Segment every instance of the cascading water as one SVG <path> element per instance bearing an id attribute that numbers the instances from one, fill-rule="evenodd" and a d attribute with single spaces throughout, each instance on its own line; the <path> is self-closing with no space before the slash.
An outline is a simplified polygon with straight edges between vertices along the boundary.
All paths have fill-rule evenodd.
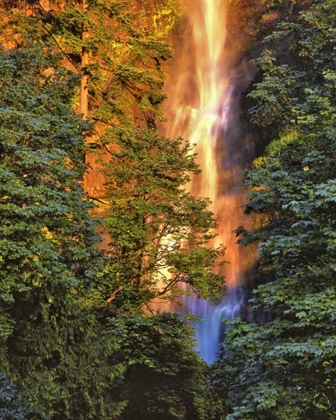
<path id="1" fill-rule="evenodd" d="M 168 84 L 169 102 L 167 109 L 170 120 L 168 136 L 173 137 L 179 135 L 189 140 L 191 144 L 195 144 L 202 173 L 193 180 L 190 189 L 194 195 L 211 198 L 211 208 L 218 222 L 218 235 L 212 245 L 217 247 L 221 242 L 227 247 L 226 258 L 229 262 L 224 269 L 228 293 L 219 306 L 205 300 L 190 296 L 184 297 L 184 304 L 194 315 L 204 320 L 196 324 L 196 333 L 199 352 L 206 362 L 212 363 L 215 359 L 224 326 L 223 319 L 231 319 L 239 314 L 243 304 L 242 279 L 246 256 L 242 256 L 242 250 L 237 246 L 233 230 L 242 224 L 242 212 L 241 207 L 245 199 L 240 172 L 247 146 L 242 145 L 236 116 L 237 102 L 237 82 L 240 78 L 241 66 L 237 66 L 237 60 L 232 52 L 234 41 L 230 40 L 227 33 L 228 0 L 189 0 L 186 5 L 185 22 L 186 29 L 182 41 L 182 46 L 176 43 L 177 57 L 173 66 L 178 68 L 178 77 Z"/>

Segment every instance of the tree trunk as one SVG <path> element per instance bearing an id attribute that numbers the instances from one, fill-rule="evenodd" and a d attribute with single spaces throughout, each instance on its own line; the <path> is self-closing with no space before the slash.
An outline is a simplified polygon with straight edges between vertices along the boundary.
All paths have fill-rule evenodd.
<path id="1" fill-rule="evenodd" d="M 89 54 L 86 47 L 84 45 L 82 48 L 81 63 L 82 75 L 81 79 L 80 94 L 80 112 L 83 116 L 86 120 L 88 116 L 88 76 L 86 67 L 89 62 Z M 85 28 L 85 24 L 83 24 L 81 37 L 83 42 L 87 39 L 88 35 L 87 29 Z M 82 0 L 82 7 L 84 13 L 88 10 L 88 0 Z"/>

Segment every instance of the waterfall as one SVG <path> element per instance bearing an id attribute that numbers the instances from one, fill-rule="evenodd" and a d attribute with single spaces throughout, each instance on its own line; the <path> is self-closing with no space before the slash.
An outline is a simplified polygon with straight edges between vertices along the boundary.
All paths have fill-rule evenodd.
<path id="1" fill-rule="evenodd" d="M 218 223 L 218 234 L 211 246 L 217 246 L 222 243 L 227 247 L 226 258 L 229 262 L 223 272 L 228 290 L 227 295 L 219 305 L 191 296 L 184 297 L 184 305 L 193 314 L 203 320 L 195 324 L 198 349 L 205 362 L 213 363 L 225 326 L 224 319 L 230 320 L 238 315 L 243 305 L 242 283 L 246 257 L 236 242 L 233 230 L 242 224 L 242 213 L 241 207 L 245 200 L 242 177 L 240 173 L 246 154 L 246 145 L 242 142 L 237 115 L 237 86 L 243 72 L 241 62 L 238 66 L 235 51 L 235 41 L 228 32 L 228 23 L 229 0 L 188 0 L 185 4 L 186 9 L 184 14 L 185 30 L 183 37 L 177 37 L 175 44 L 176 58 L 174 62 L 174 79 L 168 83 L 169 100 L 166 111 L 169 117 L 169 125 L 168 136 L 173 137 L 179 135 L 189 140 L 191 144 L 195 144 L 202 173 L 193 179 L 189 189 L 193 194 L 202 197 L 209 197 L 212 203 L 210 210 L 214 213 Z"/>

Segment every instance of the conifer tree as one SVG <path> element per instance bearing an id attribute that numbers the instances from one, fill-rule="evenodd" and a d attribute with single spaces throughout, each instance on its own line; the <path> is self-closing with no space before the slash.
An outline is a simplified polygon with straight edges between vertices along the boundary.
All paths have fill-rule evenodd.
<path id="1" fill-rule="evenodd" d="M 183 318 L 177 314 L 161 313 L 146 318 L 124 313 L 110 319 L 108 325 L 112 330 L 116 332 L 121 343 L 121 356 L 127 367 L 124 378 L 125 395 L 128 401 L 127 405 L 121 416 L 121 420 L 132 420 L 136 418 L 142 418 L 148 420 L 162 419 L 167 420 L 189 419 L 208 420 L 212 419 L 213 407 L 209 405 L 211 397 L 207 381 L 208 365 L 194 352 L 194 338 L 193 331 Z"/>
<path id="2" fill-rule="evenodd" d="M 139 0 L 131 4 L 120 0 L 96 1 L 69 1 L 63 2 L 52 0 L 48 8 L 27 2 L 22 9 L 2 8 L 1 15 L 3 20 L 2 29 L 4 43 L 11 37 L 20 45 L 28 35 L 44 42 L 52 42 L 54 49 L 64 54 L 64 65 L 81 75 L 82 89 L 81 108 L 87 110 L 90 118 L 101 123 L 99 134 L 103 128 L 118 125 L 119 129 L 131 125 L 146 124 L 153 125 L 156 118 L 163 118 L 160 106 L 165 96 L 161 91 L 164 80 L 162 65 L 171 55 L 171 49 L 165 39 L 168 28 L 172 27 L 177 10 L 174 1 L 164 2 L 157 0 L 154 5 L 145 0 Z"/>
<path id="3" fill-rule="evenodd" d="M 170 46 L 164 39 L 167 29 L 172 27 L 176 10 L 174 2 L 155 1 L 155 7 L 146 0 L 139 0 L 133 5 L 114 0 L 78 3 L 67 2 L 62 8 L 55 0 L 55 9 L 41 10 L 30 16 L 7 16 L 18 32 L 32 31 L 27 24 L 45 39 L 52 34 L 66 57 L 76 67 L 80 67 L 84 60 L 86 64 L 80 71 L 85 93 L 90 105 L 82 105 L 81 109 L 88 109 L 88 118 L 95 122 L 95 131 L 89 141 L 96 145 L 94 160 L 100 155 L 106 182 L 97 194 L 107 200 L 108 214 L 106 225 L 113 243 L 109 268 L 114 267 L 110 274 L 112 283 L 117 283 L 116 289 L 140 283 L 142 291 L 147 290 L 146 303 L 149 298 L 169 290 L 181 279 L 187 280 L 205 296 L 210 295 L 211 286 L 205 283 L 206 278 L 218 287 L 220 281 L 218 276 L 211 274 L 211 268 L 222 250 L 208 250 L 204 245 L 211 237 L 209 231 L 214 225 L 210 213 L 206 211 L 207 200 L 197 200 L 181 190 L 185 185 L 190 175 L 198 170 L 182 141 L 165 139 L 155 131 L 158 120 L 163 119 L 161 104 L 166 95 L 162 91 L 164 81 L 163 62 L 171 56 Z M 136 215 L 129 206 L 118 207 L 129 181 L 119 172 L 129 169 L 142 172 L 142 179 L 149 175 L 148 181 L 138 183 L 138 189 L 148 188 L 143 194 L 150 197 L 146 207 Z M 120 233 L 123 217 L 129 218 L 128 222 L 135 217 L 144 221 L 136 225 L 132 223 L 133 234 L 137 236 L 139 229 L 147 237 L 142 241 L 124 246 L 121 242 L 125 235 Z M 160 219 L 169 224 L 181 223 L 181 229 L 171 227 L 157 235 L 152 232 Z M 174 272 L 160 292 L 157 288 L 158 279 L 169 266 Z M 161 241 L 169 234 L 176 243 L 175 248 L 170 250 Z M 127 189 L 129 201 L 135 203 L 139 194 L 133 189 Z M 121 160 L 114 152 L 118 147 L 122 149 Z M 172 180 L 162 178 L 168 170 Z M 141 155 L 143 167 L 138 169 L 140 160 L 137 153 Z M 115 291 L 111 284 L 108 299 Z M 189 250 L 182 251 L 182 240 Z M 158 184 L 160 191 L 159 196 L 154 190 Z M 143 263 L 148 257 L 150 261 L 144 268 Z M 135 287 L 134 293 L 139 293 L 139 287 Z M 124 251 L 131 246 L 132 252 Z M 165 204 L 160 202 L 166 196 Z M 119 257 L 120 253 L 124 256 L 121 261 Z M 127 271 L 127 280 L 123 279 Z M 115 165 L 120 169 L 114 170 Z"/>
<path id="4" fill-rule="evenodd" d="M 117 378 L 121 369 L 112 361 L 117 347 L 112 336 L 104 336 L 91 308 L 90 289 L 97 281 L 97 271 L 101 269 L 101 255 L 96 247 L 97 237 L 89 212 L 92 205 L 84 193 L 80 181 L 85 170 L 83 134 L 91 127 L 73 113 L 70 103 L 75 81 L 59 64 L 59 59 L 51 52 L 41 53 L 40 47 L 29 50 L 0 50 L 0 207 L 1 222 L 0 233 L 0 321 L 1 337 L 0 369 L 23 390 L 28 390 L 34 406 L 53 419 L 109 418 L 121 411 L 113 396 L 113 378 Z"/>
<path id="5" fill-rule="evenodd" d="M 109 214 L 106 220 L 106 227 L 112 238 L 107 263 L 96 284 L 95 277 L 86 278 L 91 269 L 79 270 L 78 276 L 71 273 L 74 267 L 91 263 L 97 257 L 90 247 L 95 241 L 85 243 L 83 259 L 68 269 L 74 285 L 67 290 L 65 303 L 59 291 L 59 302 L 50 291 L 53 283 L 47 285 L 44 292 L 53 300 L 46 305 L 45 323 L 39 324 L 46 336 L 38 351 L 47 343 L 48 350 L 40 358 L 33 358 L 37 350 L 33 345 L 25 347 L 30 353 L 25 359 L 33 362 L 22 377 L 12 368 L 15 355 L 10 360 L 4 355 L 11 376 L 24 387 L 32 387 L 33 396 L 40 392 L 32 384 L 40 383 L 43 372 L 50 387 L 36 399 L 45 412 L 55 418 L 112 418 L 121 412 L 122 404 L 117 404 L 113 386 L 121 370 L 114 360 L 123 355 L 122 351 L 115 353 L 115 332 L 106 328 L 109 321 L 114 321 L 115 309 L 135 312 L 155 296 L 164 296 L 179 280 L 187 283 L 204 296 L 211 296 L 213 289 L 221 287 L 221 277 L 212 273 L 215 261 L 222 253 L 222 249 L 208 249 L 206 243 L 212 236 L 210 231 L 214 224 L 211 213 L 206 210 L 207 200 L 193 198 L 180 188 L 189 180 L 189 174 L 198 171 L 188 148 L 183 141 L 166 139 L 155 130 L 157 121 L 164 119 L 160 106 L 165 97 L 161 90 L 164 82 L 163 64 L 171 55 L 170 47 L 163 39 L 167 26 L 171 27 L 174 17 L 173 2 L 139 0 L 135 3 L 110 0 L 81 2 L 51 2 L 51 9 L 45 9 L 35 2 L 31 14 L 7 9 L 4 20 L 3 33 L 10 34 L 21 45 L 25 45 L 25 35 L 43 43 L 53 39 L 53 46 L 63 54 L 63 65 L 79 75 L 88 100 L 81 108 L 83 116 L 96 123 L 90 138 L 102 155 L 107 180 L 104 192 Z M 173 373 L 175 389 L 162 400 L 162 392 L 156 403 L 154 413 L 167 412 L 170 397 L 179 419 L 186 410 L 180 407 L 179 381 Z M 162 323 L 135 317 L 135 331 L 147 322 L 149 332 L 162 329 L 161 340 L 173 341 L 171 331 Z M 49 305 L 66 312 L 55 334 L 49 323 Z M 41 228 L 47 244 L 63 234 L 62 230 L 56 232 L 47 224 Z M 177 363 L 176 371 L 184 371 L 185 365 L 194 359 L 200 364 L 188 341 L 185 349 L 188 359 L 185 364 Z M 13 314 L 4 310 L 4 330 L 13 335 Z M 99 304 L 106 299 L 106 318 L 100 318 L 98 323 L 91 313 L 92 306 L 100 314 Z M 80 178 L 83 173 L 82 161 L 78 158 L 68 174 Z M 134 348 L 139 341 L 132 334 L 125 339 L 124 347 Z M 75 108 L 79 113 L 79 80 L 76 94 L 71 98 Z M 126 373 L 135 378 L 141 373 L 141 366 Z M 193 380 L 194 389 L 187 392 L 189 400 L 194 399 L 197 380 Z M 149 333 L 143 346 L 153 347 L 153 337 Z M 149 3 L 161 5 L 153 9 L 135 8 Z M 77 358 L 81 354 L 80 362 L 86 365 L 78 376 Z M 139 182 L 133 186 L 132 170 L 139 174 Z M 173 357 L 173 346 L 167 348 L 166 358 Z M 134 410 L 130 402 L 125 417 Z M 128 381 L 126 398 L 133 388 Z M 61 377 L 66 385 L 62 393 L 60 386 Z M 143 398 L 151 393 L 151 389 L 144 389 Z M 93 288 L 93 297 L 83 284 Z M 68 215 L 68 209 L 64 209 L 60 219 Z M 155 355 L 150 354 L 149 363 L 155 362 Z M 81 121 L 79 131 L 88 127 Z M 168 268 L 172 272 L 163 276 L 163 271 Z M 188 375 L 192 378 L 192 369 L 188 366 Z M 180 321 L 172 324 L 182 329 Z M 147 376 L 156 375 L 150 368 Z M 141 410 L 146 403 L 145 398 L 141 403 Z M 83 206 L 87 209 L 88 202 L 84 200 Z M 47 359 L 48 367 L 41 363 Z M 127 328 L 127 318 L 122 327 Z M 165 378 L 171 376 L 167 369 Z M 63 338 L 57 341 L 59 332 Z M 70 163 L 66 154 L 65 163 Z M 64 253 L 69 251 L 65 244 Z M 158 285 L 162 278 L 164 285 Z"/>
<path id="6" fill-rule="evenodd" d="M 229 334 L 223 346 L 221 380 L 230 389 L 229 396 L 234 412 L 227 419 L 332 419 L 336 418 L 335 392 L 336 360 L 335 300 L 336 294 L 335 274 L 336 262 L 335 231 L 336 172 L 334 163 L 336 158 L 335 136 L 336 94 L 335 54 L 336 44 L 333 0 L 314 1 L 309 9 L 303 11 L 296 21 L 283 21 L 267 39 L 266 50 L 258 62 L 263 76 L 251 94 L 256 102 L 251 111 L 254 120 L 266 127 L 276 127 L 279 136 L 266 149 L 267 155 L 258 159 L 254 170 L 249 171 L 247 181 L 254 190 L 250 195 L 251 202 L 246 209 L 265 215 L 263 228 L 256 232 L 240 231 L 244 236 L 241 242 L 260 241 L 260 256 L 259 285 L 253 292 L 252 300 L 254 323 L 238 322 Z"/>
<path id="7" fill-rule="evenodd" d="M 28 420 L 30 419 L 39 420 L 43 418 L 38 411 L 31 407 L 27 401 L 26 397 L 17 392 L 17 390 L 14 384 L 12 384 L 4 374 L 0 373 L 0 418 L 3 420 Z"/>

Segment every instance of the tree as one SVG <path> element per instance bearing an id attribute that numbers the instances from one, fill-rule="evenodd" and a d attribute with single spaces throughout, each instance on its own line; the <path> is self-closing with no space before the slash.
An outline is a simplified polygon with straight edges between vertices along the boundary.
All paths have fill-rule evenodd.
<path id="1" fill-rule="evenodd" d="M 217 249 L 206 246 L 213 236 L 211 230 L 215 225 L 211 212 L 207 210 L 208 200 L 195 198 L 182 189 L 183 185 L 190 180 L 189 173 L 199 172 L 189 147 L 181 139 L 171 140 L 167 139 L 153 130 L 140 130 L 126 134 L 121 129 L 118 141 L 114 146 L 109 148 L 110 159 L 106 167 L 106 204 L 107 214 L 104 221 L 106 230 L 112 238 L 108 252 L 112 263 L 107 267 L 105 275 L 108 296 L 111 305 L 128 305 L 137 307 L 147 303 L 155 297 L 167 298 L 180 281 L 186 283 L 205 297 L 213 296 L 222 286 L 222 276 L 213 273 L 214 266 L 223 253 L 222 246 Z M 102 141 L 109 135 L 108 131 Z"/>
<path id="2" fill-rule="evenodd" d="M 173 2 L 139 0 L 136 4 L 113 0 L 83 2 L 51 2 L 51 9 L 43 9 L 39 3 L 26 2 L 32 13 L 22 13 L 18 10 L 4 11 L 4 33 L 15 39 L 18 47 L 26 46 L 25 36 L 42 46 L 51 39 L 63 55 L 63 66 L 77 72 L 82 81 L 81 111 L 85 119 L 96 122 L 89 141 L 105 156 L 106 200 L 109 212 L 105 225 L 111 236 L 111 246 L 105 260 L 105 270 L 101 270 L 100 253 L 92 247 L 95 240 L 88 212 L 90 204 L 77 181 L 83 176 L 83 132 L 88 134 L 89 125 L 74 116 L 69 106 L 70 100 L 78 112 L 79 89 L 68 85 L 59 66 L 48 64 L 35 69 L 34 65 L 41 62 L 36 53 L 21 60 L 22 51 L 17 51 L 21 77 L 18 81 L 17 96 L 30 91 L 39 98 L 40 114 L 35 118 L 35 107 L 24 100 L 15 112 L 24 112 L 24 122 L 33 113 L 34 122 L 21 134 L 26 139 L 38 140 L 36 155 L 40 158 L 47 146 L 51 149 L 52 157 L 47 154 L 38 167 L 32 157 L 32 168 L 18 165 L 15 177 L 19 179 L 15 196 L 24 195 L 17 205 L 32 211 L 27 238 L 27 259 L 18 259 L 14 264 L 21 264 L 23 291 L 18 284 L 18 277 L 13 275 L 13 291 L 9 290 L 10 307 L 3 310 L 3 329 L 6 333 L 4 359 L 8 375 L 24 389 L 31 388 L 36 405 L 53 419 L 122 418 L 123 399 L 120 395 L 119 380 L 122 370 L 119 361 L 126 361 L 128 378 L 138 378 L 142 367 L 140 362 L 136 370 L 132 369 L 133 359 L 115 343 L 118 325 L 107 331 L 107 324 L 122 312 L 132 312 L 135 330 L 146 331 L 143 340 L 135 339 L 119 343 L 134 349 L 138 344 L 150 350 L 145 371 L 146 378 L 165 379 L 174 387 L 171 391 L 157 381 L 158 389 L 154 391 L 149 381 L 141 397 L 151 396 L 152 413 L 163 413 L 171 418 L 181 418 L 187 413 L 201 412 L 201 398 L 196 395 L 198 388 L 205 389 L 201 372 L 204 366 L 192 351 L 190 338 L 184 343 L 187 329 L 172 316 L 149 319 L 133 315 L 154 297 L 165 296 L 180 281 L 186 282 L 205 297 L 212 294 L 211 286 L 222 287 L 221 277 L 212 273 L 215 260 L 222 255 L 222 249 L 210 249 L 205 245 L 213 236 L 209 231 L 214 225 L 211 213 L 206 210 L 207 200 L 195 199 L 180 188 L 189 180 L 188 172 L 197 172 L 197 167 L 182 140 L 167 140 L 155 131 L 157 119 L 164 120 L 160 106 L 165 97 L 161 91 L 164 81 L 163 62 L 171 56 L 170 47 L 163 39 L 174 18 Z M 177 361 L 174 371 L 170 372 L 168 358 L 174 357 L 167 346 L 167 353 L 157 355 L 167 367 L 163 373 L 155 362 L 154 343 L 166 341 L 187 360 Z M 131 400 L 125 412 L 125 418 L 138 407 L 145 416 L 144 400 L 137 403 L 129 380 L 124 395 Z M 179 391 L 180 384 L 187 386 L 176 375 L 185 371 L 191 383 L 187 391 Z M 29 259 L 32 246 L 38 243 L 44 254 Z M 55 151 L 54 142 L 63 124 L 65 128 Z M 35 209 L 41 202 L 43 207 L 34 226 Z M 41 187 L 46 194 L 34 199 L 35 189 Z M 103 298 L 106 302 L 105 318 L 100 311 Z M 62 95 L 62 107 L 57 100 L 57 92 Z M 145 10 L 141 5 L 150 3 L 152 8 Z M 120 328 L 128 329 L 127 318 Z M 8 218 L 13 218 L 13 210 L 8 209 Z M 58 163 L 58 149 L 64 158 Z M 198 365 L 196 374 L 192 367 L 194 361 Z M 6 82 L 9 87 L 13 81 L 9 78 Z M 54 122 L 51 130 L 48 117 Z M 72 139 L 72 144 L 66 147 L 68 139 Z M 31 187 L 28 198 L 26 185 Z"/>
<path id="3" fill-rule="evenodd" d="M 82 83 L 81 111 L 89 114 L 89 118 L 100 122 L 98 136 L 106 126 L 118 125 L 120 129 L 131 125 L 146 124 L 153 125 L 156 118 L 164 119 L 160 106 L 165 96 L 161 91 L 165 79 L 161 64 L 171 56 L 171 49 L 165 39 L 168 29 L 172 27 L 177 11 L 174 1 L 148 0 L 138 0 L 132 4 L 118 0 L 98 1 L 70 1 L 62 2 L 53 0 L 47 9 L 38 4 L 31 5 L 29 1 L 22 10 L 2 9 L 3 24 L 2 30 L 5 35 L 5 43 L 9 35 L 21 44 L 28 35 L 43 42 L 52 42 L 56 51 L 61 50 L 64 56 L 64 64 L 81 75 Z"/>
<path id="4" fill-rule="evenodd" d="M 86 161 L 93 167 L 86 174 L 84 180 L 86 190 L 94 197 L 104 197 L 105 191 L 102 186 L 104 179 L 101 173 L 97 153 L 104 154 L 104 147 L 99 140 L 106 129 L 110 129 L 110 143 L 116 141 L 118 134 L 113 137 L 113 128 L 126 131 L 139 126 L 146 127 L 155 127 L 158 120 L 164 120 L 161 105 L 166 96 L 162 91 L 164 83 L 163 63 L 171 57 L 172 52 L 167 40 L 167 33 L 173 26 L 178 12 L 175 0 L 138 0 L 130 3 L 118 0 L 98 1 L 66 1 L 52 0 L 46 8 L 41 3 L 24 1 L 21 7 L 10 7 L 10 1 L 0 9 L 1 31 L 0 40 L 8 46 L 8 39 L 14 39 L 17 45 L 25 45 L 25 40 L 28 35 L 39 43 L 52 42 L 53 48 L 63 54 L 63 65 L 81 76 L 81 86 L 73 100 L 76 112 L 82 112 L 88 120 L 95 122 L 94 129 L 87 141 L 91 146 L 86 153 Z"/>
<path id="5" fill-rule="evenodd" d="M 111 413 L 117 414 L 121 408 L 113 394 L 113 379 L 118 377 L 122 369 L 113 359 L 117 346 L 112 337 L 105 337 L 93 312 L 89 290 L 97 283 L 97 273 L 101 268 L 101 255 L 96 246 L 98 239 L 89 212 L 93 206 L 83 191 L 80 181 L 86 168 L 84 161 L 84 134 L 91 127 L 73 113 L 70 103 L 74 85 L 78 81 L 59 65 L 59 57 L 39 48 L 27 50 L 2 50 L 0 54 L 0 157 L 0 213 L 2 222 L 0 229 L 0 306 L 2 339 L 0 369 L 23 390 L 29 389 L 32 402 L 43 413 L 54 419 L 110 418 Z"/>
<path id="6" fill-rule="evenodd" d="M 70 61 L 77 66 L 84 54 L 88 63 L 81 73 L 87 82 L 89 95 L 88 118 L 95 122 L 95 130 L 89 142 L 94 144 L 96 151 L 88 157 L 96 163 L 97 156 L 102 155 L 101 165 L 105 168 L 106 189 L 101 187 L 100 196 L 112 194 L 114 200 L 119 200 L 111 189 L 122 182 L 113 165 L 117 162 L 108 155 L 117 147 L 128 149 L 129 157 L 123 159 L 122 164 L 137 166 L 139 160 L 129 148 L 135 136 L 144 143 L 141 154 L 146 154 L 152 148 L 161 155 L 166 147 L 175 156 L 170 159 L 176 167 L 180 158 L 182 171 L 196 171 L 195 165 L 182 156 L 188 152 L 186 146 L 179 151 L 176 142 L 167 141 L 155 132 L 157 121 L 164 119 L 160 105 L 166 96 L 162 91 L 164 80 L 163 64 L 171 55 L 171 49 L 166 41 L 167 29 L 171 29 L 178 10 L 174 2 L 139 0 L 133 5 L 123 2 L 111 0 L 79 4 L 70 2 L 49 11 L 42 10 L 27 19 L 36 29 L 36 33 L 41 33 L 46 30 L 53 35 Z M 133 257 L 126 262 L 128 252 L 124 252 L 123 268 L 120 273 L 120 263 L 113 253 L 112 280 L 124 289 L 125 283 L 123 277 L 126 267 L 128 271 L 126 284 L 138 283 L 142 276 L 142 293 L 146 288 L 148 296 L 154 296 L 160 292 L 154 291 L 158 278 L 153 278 L 153 273 L 162 273 L 161 268 L 168 267 L 166 258 L 161 256 L 169 254 L 167 245 L 160 242 L 166 233 L 153 234 L 150 239 L 149 233 L 160 220 L 159 211 L 171 212 L 173 208 L 155 208 L 151 205 L 142 210 L 155 220 L 149 224 L 147 219 L 142 230 L 147 230 L 147 237 L 144 243 L 136 244 L 138 256 L 136 280 L 129 265 L 134 262 Z M 193 273 L 194 283 L 207 276 L 218 286 L 220 277 L 209 273 L 215 259 L 222 251 L 208 251 L 204 245 L 210 238 L 206 231 L 213 226 L 208 213 L 201 214 L 206 207 L 206 201 L 194 200 L 189 194 L 175 194 L 174 200 L 181 199 L 181 204 L 174 203 L 175 207 L 195 208 L 195 217 L 189 216 L 189 222 L 183 222 L 184 228 L 199 217 L 194 230 L 205 235 L 193 252 L 185 253 L 182 261 L 182 251 L 172 253 L 171 262 L 179 272 L 174 273 L 172 285 L 182 278 L 182 272 L 186 273 L 188 264 L 195 268 L 197 264 L 205 264 L 198 272 Z M 106 225 L 114 243 L 118 243 L 120 233 L 118 229 L 113 231 L 112 223 L 120 226 L 125 208 L 115 208 L 115 201 L 108 210 L 110 214 Z M 196 235 L 193 240 L 180 230 L 180 235 L 176 243 L 176 249 L 181 246 L 182 238 L 188 247 L 187 241 L 196 240 Z M 22 16 L 17 19 L 18 32 L 26 27 L 22 22 Z M 204 283 L 197 286 L 204 291 L 204 295 L 209 294 Z M 150 173 L 151 168 L 144 167 L 142 177 Z M 176 191 L 186 183 L 185 179 L 180 179 Z M 143 262 L 148 257 L 151 261 L 144 270 Z M 160 244 L 160 254 L 154 257 L 155 250 Z M 160 200 L 162 197 L 152 197 L 151 202 Z M 140 287 L 135 287 L 132 293 L 138 293 Z M 160 194 L 164 194 L 164 186 L 162 182 Z M 140 132 L 139 127 L 150 130 Z M 111 287 L 109 297 L 115 290 Z M 150 178 L 155 182 L 155 173 Z M 159 141 L 160 145 L 154 145 L 154 141 Z M 168 201 L 174 199 L 170 193 Z M 10 18 L 13 27 L 15 19 Z M 178 209 L 172 217 L 177 217 Z M 164 285 L 162 295 L 167 290 Z M 129 189 L 129 195 L 135 192 Z M 152 241 L 151 248 L 147 241 Z M 147 287 L 153 285 L 152 291 Z M 115 214 L 120 218 L 117 222 Z M 128 223 L 134 215 L 128 218 Z M 161 260 L 161 265 L 156 264 Z"/>
<path id="7" fill-rule="evenodd" d="M 131 420 L 135 418 L 171 420 L 175 419 L 206 420 L 212 419 L 214 408 L 211 404 L 211 397 L 207 381 L 209 367 L 199 357 L 193 349 L 194 343 L 193 331 L 179 315 L 166 313 L 162 313 L 153 316 L 140 318 L 129 314 L 118 315 L 110 319 L 109 326 L 113 333 L 117 332 L 121 345 L 121 356 L 127 366 L 124 383 L 125 389 L 125 396 L 129 403 L 121 416 L 121 420 Z"/>
<path id="8" fill-rule="evenodd" d="M 0 413 L 1 419 L 6 420 L 15 420 L 42 419 L 42 418 L 39 412 L 31 407 L 29 405 L 24 397 L 18 393 L 15 386 L 8 379 L 4 374 L 0 374 Z"/>
<path id="9" fill-rule="evenodd" d="M 251 202 L 246 210 L 265 214 L 263 228 L 253 233 L 239 228 L 243 242 L 259 241 L 260 264 L 259 273 L 262 280 L 253 292 L 252 300 L 254 323 L 237 322 L 228 334 L 224 343 L 219 370 L 222 384 L 228 386 L 232 413 L 227 419 L 336 419 L 335 390 L 334 384 L 336 375 L 335 306 L 336 285 L 334 280 L 336 264 L 335 231 L 335 139 L 336 81 L 334 52 L 336 47 L 335 26 L 332 16 L 335 1 L 326 1 L 322 3 L 315 1 L 309 9 L 301 13 L 296 22 L 283 22 L 266 40 L 268 48 L 258 62 L 262 72 L 262 78 L 250 95 L 257 101 L 251 112 L 255 121 L 266 126 L 276 125 L 279 136 L 266 148 L 267 156 L 257 160 L 258 167 L 248 173 L 247 183 L 255 189 L 250 195 Z"/>

